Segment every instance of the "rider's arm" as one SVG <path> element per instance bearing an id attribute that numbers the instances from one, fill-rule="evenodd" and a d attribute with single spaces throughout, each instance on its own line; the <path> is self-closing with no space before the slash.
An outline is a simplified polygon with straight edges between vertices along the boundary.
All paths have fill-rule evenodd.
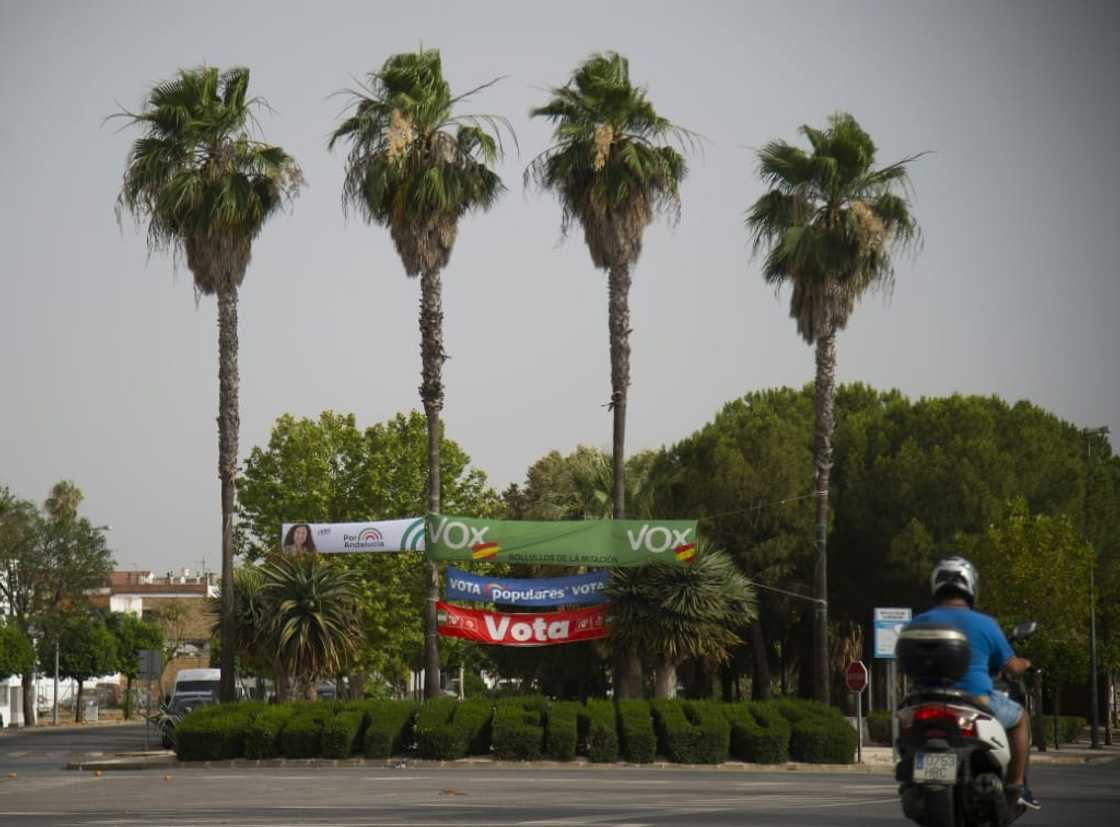
<path id="1" fill-rule="evenodd" d="M 992 637 L 991 660 L 990 666 L 997 670 L 1001 669 L 1011 677 L 1017 677 L 1030 668 L 1031 664 L 1029 660 L 1016 656 L 1011 646 L 999 626 L 992 620 L 990 624 L 990 633 Z"/>

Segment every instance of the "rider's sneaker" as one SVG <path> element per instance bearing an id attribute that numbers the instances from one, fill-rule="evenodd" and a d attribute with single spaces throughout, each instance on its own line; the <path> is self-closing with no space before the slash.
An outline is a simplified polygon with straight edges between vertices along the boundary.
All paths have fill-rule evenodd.
<path id="1" fill-rule="evenodd" d="M 1037 811 L 1041 809 L 1042 805 L 1033 795 L 1029 787 L 1025 783 L 1020 789 L 1017 803 L 1029 809 Z"/>

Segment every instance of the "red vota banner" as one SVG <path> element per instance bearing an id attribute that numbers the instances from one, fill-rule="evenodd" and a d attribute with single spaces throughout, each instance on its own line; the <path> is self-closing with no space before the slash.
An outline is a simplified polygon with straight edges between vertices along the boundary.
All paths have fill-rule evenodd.
<path id="1" fill-rule="evenodd" d="M 440 601 L 437 605 L 438 630 L 441 635 L 466 639 L 481 643 L 514 646 L 538 646 L 560 644 L 606 637 L 605 614 L 606 606 L 602 604 L 577 610 L 543 613 L 524 613 L 512 614 L 462 608 Z"/>

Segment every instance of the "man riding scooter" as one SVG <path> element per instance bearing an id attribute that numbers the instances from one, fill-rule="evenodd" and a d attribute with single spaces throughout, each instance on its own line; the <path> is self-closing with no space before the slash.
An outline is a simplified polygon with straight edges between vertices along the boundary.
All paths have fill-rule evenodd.
<path id="1" fill-rule="evenodd" d="M 949 625 L 962 631 L 968 638 L 971 655 L 968 669 L 954 687 L 978 697 L 988 705 L 1009 735 L 1011 756 L 1007 777 L 1011 800 L 1037 811 L 1041 806 L 1024 781 L 1030 743 L 1030 730 L 1027 712 L 1004 692 L 994 690 L 991 674 L 1001 670 L 1015 678 L 1030 668 L 1030 661 L 1016 656 L 1000 627 L 992 617 L 973 610 L 979 587 L 978 573 L 970 562 L 959 556 L 939 561 L 931 574 L 931 590 L 936 604 L 934 608 L 914 618 L 914 622 L 926 622 Z"/>

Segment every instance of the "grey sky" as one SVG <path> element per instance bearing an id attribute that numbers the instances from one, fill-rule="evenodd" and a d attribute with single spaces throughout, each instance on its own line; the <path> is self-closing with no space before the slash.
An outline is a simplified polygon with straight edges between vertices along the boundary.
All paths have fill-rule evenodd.
<path id="1" fill-rule="evenodd" d="M 216 306 L 210 299 L 195 307 L 189 274 L 159 256 L 147 261 L 143 233 L 114 223 L 113 204 L 131 135 L 101 124 L 116 100 L 136 108 L 150 84 L 197 63 L 251 66 L 252 88 L 277 110 L 261 118 L 266 136 L 298 157 L 310 183 L 291 211 L 264 229 L 241 296 L 241 454 L 264 442 L 277 415 L 314 416 L 326 408 L 355 413 L 363 426 L 418 406 L 418 282 L 406 279 L 386 231 L 343 219 L 339 202 L 344 157 L 324 149 L 342 102 L 326 97 L 396 52 L 438 46 L 452 87 L 462 91 L 502 73 L 510 77 L 477 97 L 470 109 L 509 116 L 522 146 L 500 169 L 510 191 L 495 211 L 465 220 L 445 280 L 447 428 L 499 488 L 522 479 L 529 464 L 548 450 L 610 443 L 606 284 L 577 235 L 561 245 L 555 200 L 521 190 L 522 167 L 549 142 L 549 128 L 526 115 L 593 50 L 620 50 L 663 114 L 710 139 L 684 186 L 682 222 L 650 228 L 631 294 L 634 331 L 628 449 L 673 443 L 704 424 L 723 403 L 753 389 L 806 383 L 812 376 L 812 355 L 787 317 L 787 300 L 762 284 L 742 226 L 743 211 L 761 192 L 749 149 L 841 110 L 851 111 L 879 143 L 881 162 L 932 149 L 914 168 L 915 210 L 925 232 L 924 250 L 899 265 L 893 300 L 867 299 L 838 341 L 839 378 L 920 396 L 965 392 L 1031 400 L 1081 425 L 1120 428 L 1120 300 L 1119 7 L 1112 3 L 691 2 L 265 3 L 65 3 L 0 1 L 0 273 L 2 277 L 0 482 L 38 501 L 59 477 L 81 485 L 91 519 L 112 524 L 119 565 L 164 568 L 218 562 L 220 545 L 216 425 Z"/>

